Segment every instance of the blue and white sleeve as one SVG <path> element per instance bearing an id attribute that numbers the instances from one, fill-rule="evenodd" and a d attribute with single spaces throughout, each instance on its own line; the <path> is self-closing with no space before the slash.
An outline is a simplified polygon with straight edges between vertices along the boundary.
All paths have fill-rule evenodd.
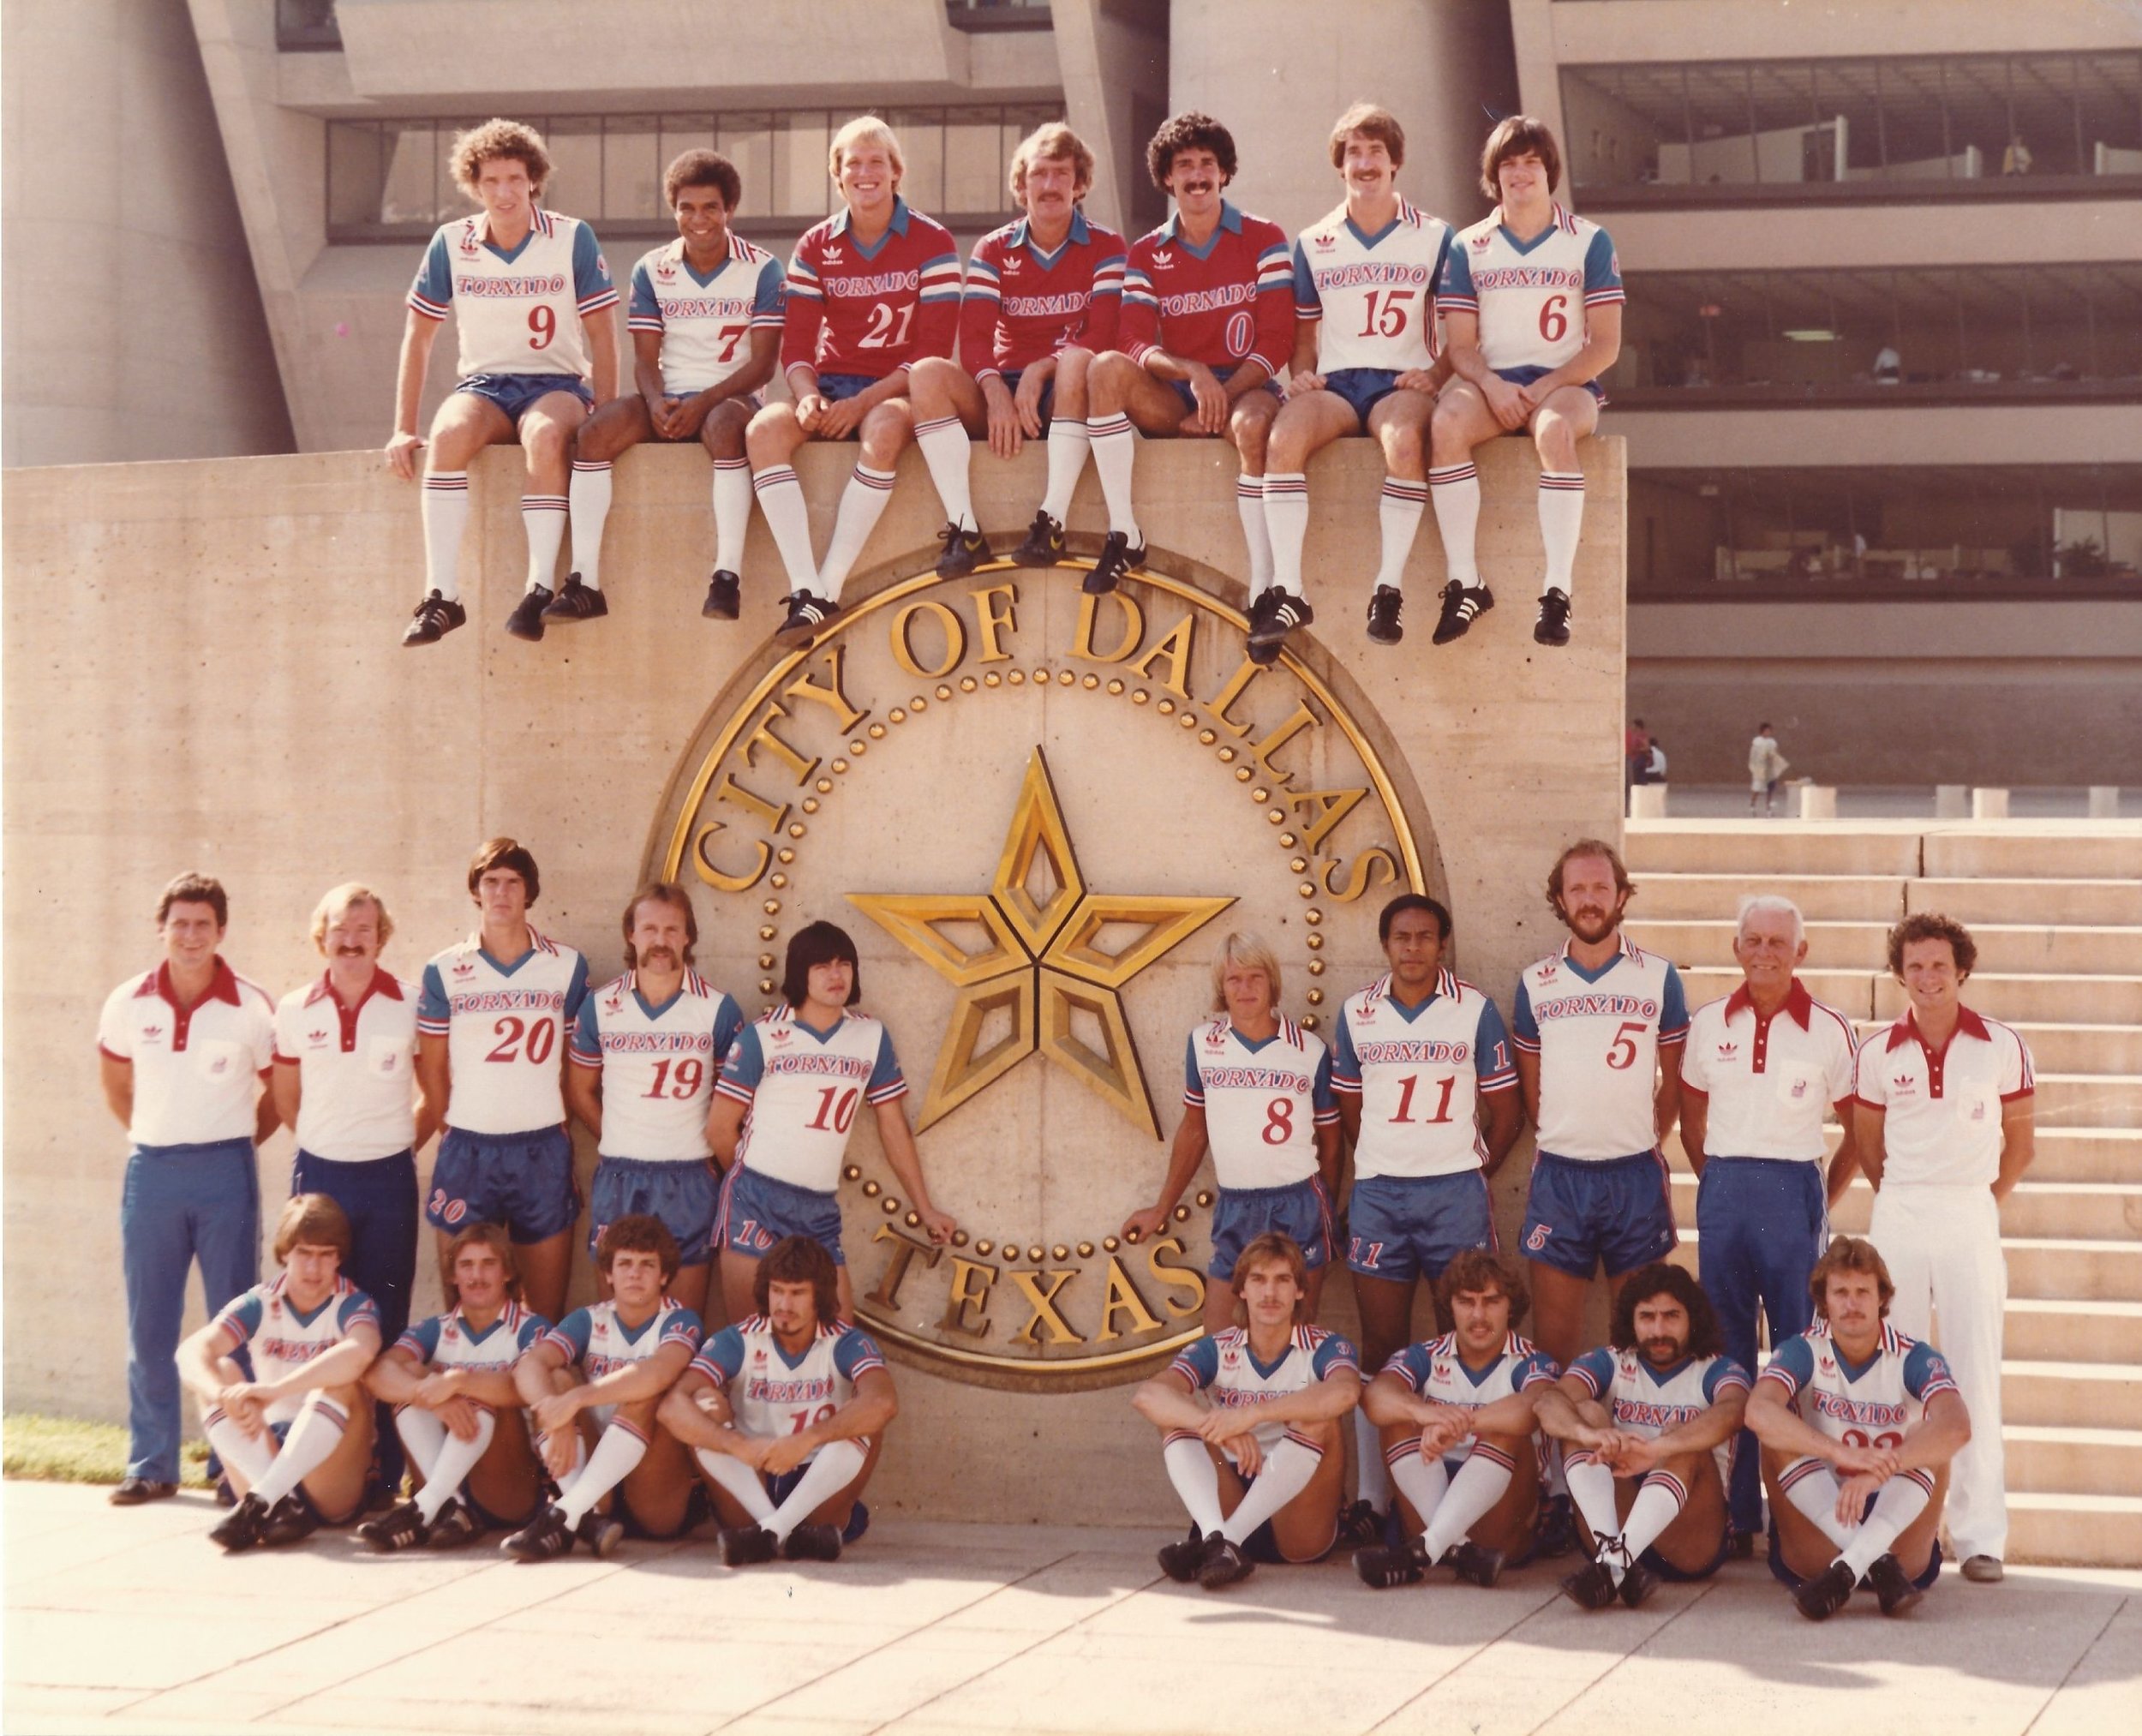
<path id="1" fill-rule="evenodd" d="M 445 233 L 444 229 L 435 234 L 420 266 L 407 301 L 408 308 L 425 317 L 441 321 L 446 317 L 452 296 L 452 266 Z"/>

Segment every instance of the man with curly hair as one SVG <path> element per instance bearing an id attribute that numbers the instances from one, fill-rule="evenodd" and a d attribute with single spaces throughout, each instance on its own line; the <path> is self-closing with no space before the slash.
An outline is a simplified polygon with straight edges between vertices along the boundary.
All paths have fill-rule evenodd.
<path id="1" fill-rule="evenodd" d="M 397 381 L 395 430 L 385 447 L 385 461 L 398 477 L 415 481 L 419 452 L 425 452 L 423 512 L 427 565 L 426 592 L 402 638 L 405 646 L 429 645 L 466 622 L 458 578 L 458 560 L 470 512 L 467 467 L 482 447 L 518 440 L 525 451 L 529 483 L 522 502 L 530 560 L 524 592 L 506 624 L 510 635 L 539 641 L 566 523 L 568 472 L 574 433 L 587 413 L 615 396 L 619 348 L 612 309 L 619 298 L 595 234 L 584 222 L 546 210 L 539 202 L 553 168 L 541 135 L 520 123 L 494 118 L 456 138 L 449 159 L 456 183 L 480 210 L 442 224 L 434 236 L 410 291 Z M 428 444 L 416 426 L 432 342 L 450 310 L 458 317 L 459 382 L 434 416 Z"/>

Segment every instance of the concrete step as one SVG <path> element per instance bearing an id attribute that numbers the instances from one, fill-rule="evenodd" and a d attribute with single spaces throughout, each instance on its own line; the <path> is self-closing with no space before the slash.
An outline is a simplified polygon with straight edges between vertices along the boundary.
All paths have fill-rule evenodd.
<path id="1" fill-rule="evenodd" d="M 2005 1484 L 2011 1490 L 2122 1495 L 2142 1489 L 2142 1430 L 2107 1428 L 2050 1428 L 2007 1423 L 2002 1431 L 2007 1456 Z"/>
<path id="2" fill-rule="evenodd" d="M 2004 1236 L 2142 1243 L 2142 1184 L 2083 1183 L 2026 1181 L 2019 1183 L 2002 1206 L 2001 1221 Z M 1865 1235 L 1875 1200 L 1874 1190 L 1863 1177 L 1857 1177 L 1830 1211 L 1833 1232 Z M 1696 1223 L 1697 1177 L 1684 1170 L 1670 1176 L 1676 1223 L 1692 1231 Z"/>
<path id="3" fill-rule="evenodd" d="M 2142 1563 L 2142 1497 L 2122 1494 L 2090 1495 L 2056 1493 L 2010 1492 L 2007 1503 L 2010 1527 L 2007 1559 L 2019 1564 L 2131 1567 Z"/>
<path id="4" fill-rule="evenodd" d="M 1624 833 L 1624 856 L 1633 875 L 1651 871 L 1765 876 L 1797 875 L 1914 877 L 1921 871 L 1918 829 L 1911 824 L 1870 829 L 1726 821 L 1714 822 L 1627 822 Z M 2079 866 L 2070 872 L 2094 872 Z"/>
<path id="5" fill-rule="evenodd" d="M 1927 830 L 1924 836 L 1921 865 L 1915 871 L 1929 878 L 2142 879 L 2142 825 L 2131 821 L 2048 826 L 2014 822 L 1978 829 Z M 1797 839 L 1773 856 L 1780 866 L 1799 860 Z"/>
<path id="6" fill-rule="evenodd" d="M 2142 973 L 2142 926 L 2060 927 L 2013 924 L 1974 925 L 1971 933 L 1977 948 L 1978 967 L 1989 972 L 2041 974 Z M 1735 924 L 1732 919 L 1654 920 L 1644 916 L 1626 922 L 1628 934 L 1638 945 L 1688 967 L 1732 966 Z M 1811 921 L 1807 925 L 1808 966 L 1814 970 L 1882 969 L 1886 962 L 1888 924 Z"/>
<path id="7" fill-rule="evenodd" d="M 1938 912 L 1970 925 L 2025 920 L 2065 925 L 2142 925 L 2142 880 L 1929 878 L 1905 882 L 1902 888 L 1908 912 Z M 1812 919 L 1817 912 L 1803 904 L 1804 913 Z"/>
<path id="8" fill-rule="evenodd" d="M 1636 895 L 1630 910 L 1648 920 L 1737 919 L 1740 899 L 1757 893 L 1791 899 L 1808 920 L 1895 921 L 1903 914 L 1906 881 L 1894 877 L 1805 876 L 1784 877 L 1763 874 L 1672 873 L 1648 871 L 1636 876 Z M 2025 909 L 2019 901 L 2010 908 Z"/>
<path id="9" fill-rule="evenodd" d="M 2002 1407 L 2006 1422 L 2017 1426 L 2100 1428 L 2142 1429 L 2142 1366 L 2107 1362 L 2003 1361 Z"/>
<path id="10" fill-rule="evenodd" d="M 2025 1362 L 2075 1362 L 2123 1365 L 2142 1363 L 2142 1300 L 2084 1300 L 2017 1296 L 2012 1292 L 2004 1317 L 2003 1351 L 2006 1357 Z"/>
<path id="11" fill-rule="evenodd" d="M 2040 1072 L 2036 1075 L 2035 1117 L 2037 1126 L 2049 1128 L 2142 1128 L 2142 1075 L 2103 1074 L 2053 1074 Z"/>
<path id="12" fill-rule="evenodd" d="M 2003 1244 L 2007 1264 L 2011 1296 L 2065 1301 L 2142 1301 L 2142 1242 L 2072 1238 L 2005 1237 Z"/>
<path id="13" fill-rule="evenodd" d="M 2035 1158 L 2028 1174 L 2031 1182 L 2118 1182 L 2142 1188 L 2142 1130 L 2126 1128 L 2040 1127 L 2037 1133 Z M 1678 1128 L 1662 1147 L 1676 1173 L 1689 1172 Z M 1825 1130 L 1833 1153 L 1842 1134 L 1834 1124 Z"/>
<path id="14" fill-rule="evenodd" d="M 2095 1025 L 2142 1025 L 2142 974 L 2081 973 L 2070 975 L 1981 971 L 1973 973 L 1964 991 L 1966 1003 L 1986 1015 L 2012 1023 L 2076 1023 Z M 1870 973 L 1874 1018 L 1887 1023 L 1902 1016 L 1910 1003 L 1903 985 L 1882 968 Z M 1830 1000 L 1809 980 L 1809 992 Z M 1737 985 L 1738 972 L 1723 992 Z M 1841 1010 L 1851 1011 L 1841 1002 L 1831 1000 Z M 1696 991 L 1684 981 L 1692 998 Z"/>
<path id="15" fill-rule="evenodd" d="M 1870 968 L 1803 969 L 1798 975 L 1809 993 L 1852 1019 L 1864 1021 L 1877 1015 L 1876 1000 L 1877 986 Z M 1678 961 L 1689 1006 L 1692 1009 L 1731 993 L 1743 985 L 1743 974 L 1736 964 L 1687 966 Z"/>

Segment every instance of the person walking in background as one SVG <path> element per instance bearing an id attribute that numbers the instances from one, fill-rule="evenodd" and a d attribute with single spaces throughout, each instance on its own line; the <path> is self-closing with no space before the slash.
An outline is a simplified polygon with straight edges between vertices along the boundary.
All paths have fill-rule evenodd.
<path id="1" fill-rule="evenodd" d="M 1648 731 L 1642 718 L 1632 718 L 1625 730 L 1624 747 L 1624 796 L 1630 784 L 1644 781 L 1642 775 L 1648 766 L 1651 743 Z"/>
<path id="2" fill-rule="evenodd" d="M 1750 778 L 1750 817 L 1755 816 L 1757 799 L 1761 800 L 1765 817 L 1771 816 L 1774 797 L 1787 766 L 1772 731 L 1772 725 L 1768 721 L 1760 723 L 1749 749 L 1749 768 Z"/>

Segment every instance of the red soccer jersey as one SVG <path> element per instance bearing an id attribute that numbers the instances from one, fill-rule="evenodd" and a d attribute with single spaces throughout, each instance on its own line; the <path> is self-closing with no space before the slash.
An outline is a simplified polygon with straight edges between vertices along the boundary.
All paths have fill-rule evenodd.
<path id="1" fill-rule="evenodd" d="M 950 356 L 959 316 L 961 270 L 954 236 L 942 226 L 896 198 L 891 224 L 874 247 L 867 250 L 853 239 L 846 211 L 809 229 L 800 239 L 790 265 L 781 361 L 783 371 L 806 364 L 820 371 L 882 379 L 927 356 Z"/>
<path id="2" fill-rule="evenodd" d="M 968 268 L 960 326 L 961 360 L 978 380 L 1004 373 L 1015 373 L 1074 344 L 1098 354 L 1116 348 L 1126 254 L 1123 237 L 1074 212 L 1069 234 L 1053 255 L 1043 254 L 1031 238 L 1026 218 L 993 231 L 976 244 Z"/>
<path id="3" fill-rule="evenodd" d="M 1284 233 L 1277 225 L 1223 203 L 1221 222 L 1201 252 L 1181 237 L 1176 217 L 1132 245 L 1126 268 L 1118 347 L 1140 362 L 1154 348 L 1222 372 L 1254 356 L 1277 378 L 1291 356 L 1295 321 L 1290 254 Z"/>

